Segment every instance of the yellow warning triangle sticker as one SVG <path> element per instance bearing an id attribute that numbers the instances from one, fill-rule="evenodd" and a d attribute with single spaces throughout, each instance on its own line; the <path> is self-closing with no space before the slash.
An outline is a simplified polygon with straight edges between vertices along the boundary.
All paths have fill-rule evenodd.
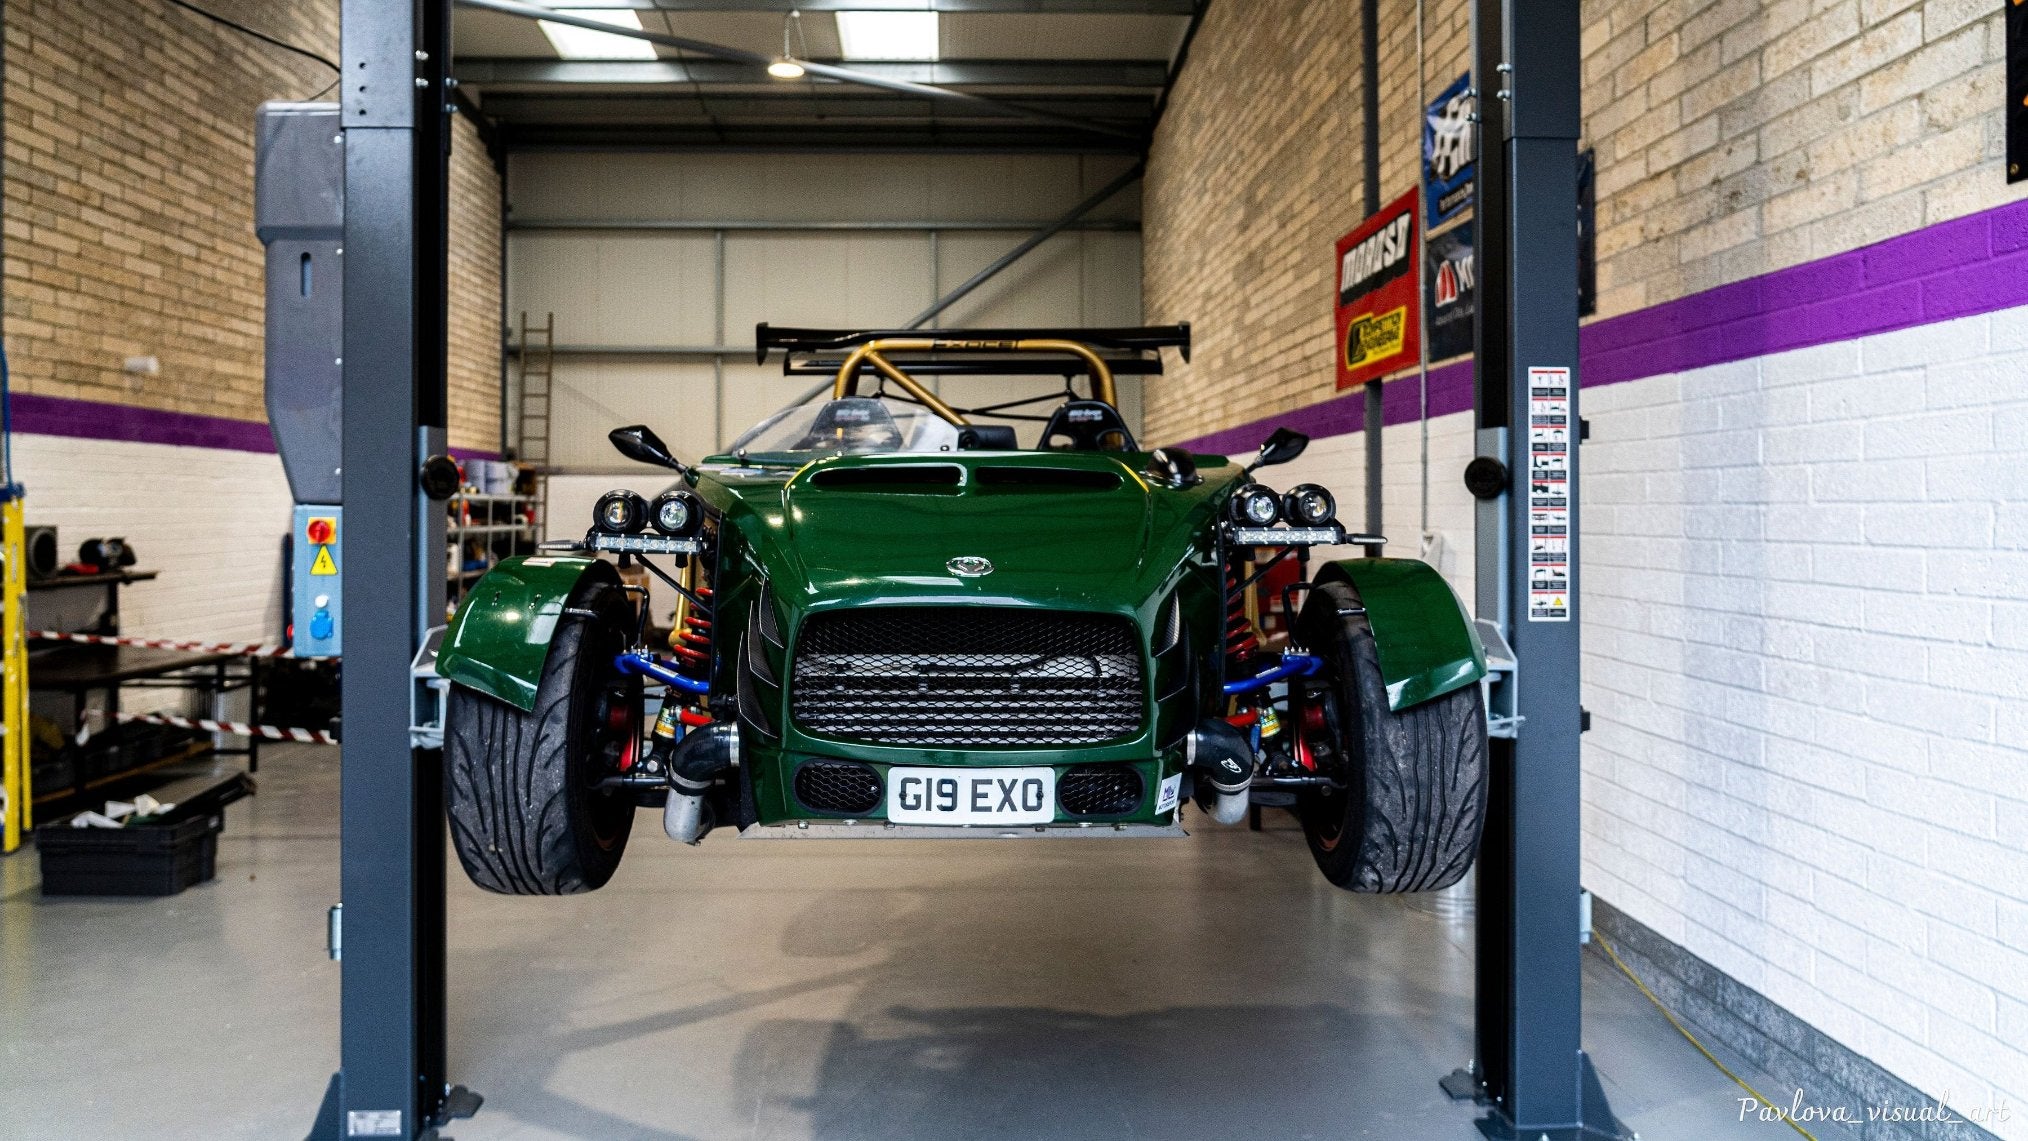
<path id="1" fill-rule="evenodd" d="M 309 573 L 314 576 L 336 576 L 338 570 L 328 545 L 320 545 Z"/>

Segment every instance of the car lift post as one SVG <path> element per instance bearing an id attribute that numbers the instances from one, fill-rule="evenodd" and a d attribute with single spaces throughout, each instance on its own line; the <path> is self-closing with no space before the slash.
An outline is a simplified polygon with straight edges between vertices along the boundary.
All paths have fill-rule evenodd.
<path id="1" fill-rule="evenodd" d="M 342 683 L 341 908 L 333 916 L 333 955 L 341 961 L 341 1061 L 310 1134 L 313 1141 L 363 1137 L 433 1138 L 441 1122 L 476 1110 L 477 1097 L 445 1081 L 445 868 L 441 750 L 414 748 L 411 736 L 411 664 L 427 629 L 444 621 L 443 512 L 418 487 L 423 458 L 442 451 L 445 420 L 449 0 L 342 0 L 340 98 L 344 152 L 342 492 L 347 530 L 342 605 L 348 622 Z"/>
<path id="2" fill-rule="evenodd" d="M 1477 452 L 1506 464 L 1505 491 L 1479 505 L 1477 613 L 1500 627 L 1519 665 L 1506 684 L 1515 688 L 1513 733 L 1490 740 L 1487 821 L 1479 866 L 1475 1070 L 1454 1074 L 1443 1083 L 1454 1096 L 1478 1096 L 1492 1108 L 1478 1126 L 1488 1137 L 1559 1141 L 1622 1136 L 1581 1042 L 1580 733 L 1577 483 L 1579 427 L 1576 142 L 1580 132 L 1579 0 L 1474 0 L 1474 72 L 1481 117 L 1476 209 L 1480 228 L 1476 360 Z M 1535 547 L 1554 538 L 1568 544 L 1563 611 L 1530 593 Z M 1532 402 L 1554 391 L 1556 372 L 1561 368 L 1566 407 L 1556 445 L 1547 439 L 1550 406 Z M 1565 472 L 1564 492 L 1554 498 L 1533 468 L 1542 453 Z"/>

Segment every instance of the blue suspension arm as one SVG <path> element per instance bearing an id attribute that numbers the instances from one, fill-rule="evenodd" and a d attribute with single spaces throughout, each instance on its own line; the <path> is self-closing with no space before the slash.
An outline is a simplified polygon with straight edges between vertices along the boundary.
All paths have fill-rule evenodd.
<path id="1" fill-rule="evenodd" d="M 709 682 L 688 677 L 677 672 L 673 667 L 644 651 L 622 653 L 615 660 L 615 665 L 624 673 L 638 674 L 652 680 L 695 694 L 709 694 L 711 687 Z"/>
<path id="2" fill-rule="evenodd" d="M 1223 692 L 1229 695 L 1258 689 L 1293 676 L 1310 676 L 1322 669 L 1325 664 L 1323 659 L 1312 655 L 1293 653 L 1279 654 L 1280 663 L 1250 677 L 1226 682 L 1223 686 Z"/>

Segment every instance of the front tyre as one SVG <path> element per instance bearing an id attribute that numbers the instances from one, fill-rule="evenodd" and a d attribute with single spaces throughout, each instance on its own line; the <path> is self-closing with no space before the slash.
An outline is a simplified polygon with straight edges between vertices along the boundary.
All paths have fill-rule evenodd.
<path id="1" fill-rule="evenodd" d="M 634 800 L 622 789 L 596 787 L 632 751 L 638 738 L 639 680 L 622 677 L 612 662 L 626 648 L 630 606 L 616 585 L 592 580 L 575 592 L 556 626 L 531 712 L 461 685 L 452 685 L 447 714 L 446 789 L 453 847 L 472 882 L 489 891 L 515 895 L 570 894 L 595 890 L 610 880 L 625 849 L 635 814 Z"/>
<path id="2" fill-rule="evenodd" d="M 1458 882 L 1476 856 L 1484 820 L 1487 783 L 1487 733 L 1479 685 L 1468 685 L 1398 712 L 1390 709 L 1374 636 L 1357 592 L 1349 582 L 1331 582 L 1309 592 L 1295 627 L 1301 643 L 1328 663 L 1310 693 L 1313 709 L 1299 727 L 1316 756 L 1334 763 L 1345 787 L 1305 792 L 1297 810 L 1318 867 L 1332 884 L 1361 893 L 1397 893 L 1437 890 Z"/>

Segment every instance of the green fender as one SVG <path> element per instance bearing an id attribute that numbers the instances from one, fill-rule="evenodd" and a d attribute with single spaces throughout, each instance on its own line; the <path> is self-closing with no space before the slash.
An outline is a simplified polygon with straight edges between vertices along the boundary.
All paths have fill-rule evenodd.
<path id="1" fill-rule="evenodd" d="M 519 556 L 505 559 L 477 581 L 454 616 L 441 643 L 436 663 L 438 675 L 532 712 L 556 623 L 581 582 L 602 581 L 618 586 L 619 578 L 611 564 L 594 558 L 571 556 Z"/>
<path id="2" fill-rule="evenodd" d="M 1316 577 L 1317 582 L 1348 581 L 1359 594 L 1372 629 L 1391 710 L 1401 710 L 1476 682 L 1487 673 L 1484 648 L 1470 618 L 1453 590 L 1437 571 L 1419 559 L 1363 558 L 1328 562 Z"/>

